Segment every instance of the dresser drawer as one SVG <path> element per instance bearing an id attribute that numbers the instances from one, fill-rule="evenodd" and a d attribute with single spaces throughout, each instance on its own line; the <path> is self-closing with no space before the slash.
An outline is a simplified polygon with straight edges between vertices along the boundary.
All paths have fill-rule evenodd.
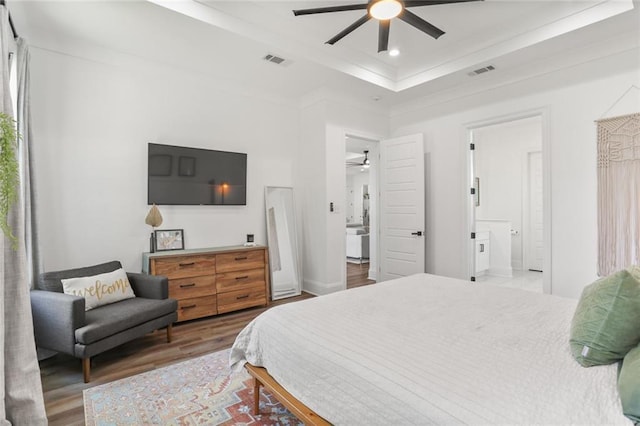
<path id="1" fill-rule="evenodd" d="M 245 251 L 232 253 L 218 254 L 216 256 L 216 272 L 225 272 L 243 270 L 254 269 L 264 267 L 265 261 L 264 254 L 264 250 L 254 250 L 250 251 Z"/>
<path id="2" fill-rule="evenodd" d="M 266 305 L 267 303 L 264 283 L 258 283 L 246 289 L 221 293 L 218 294 L 218 313 L 223 313 L 237 310 L 255 306 Z"/>
<path id="3" fill-rule="evenodd" d="M 269 285 L 268 254 L 264 246 L 247 247 L 241 246 L 232 246 L 170 252 L 148 253 L 143 254 L 144 270 L 150 274 L 167 276 L 169 280 L 169 297 L 178 301 L 178 321 L 191 320 L 258 306 L 267 306 L 269 302 Z"/>
<path id="4" fill-rule="evenodd" d="M 265 285 L 265 272 L 263 268 L 248 270 L 218 273 L 216 277 L 216 287 L 218 293 L 251 288 L 257 285 L 264 287 Z"/>
<path id="5" fill-rule="evenodd" d="M 176 299 L 184 299 L 196 297 L 212 295 L 216 293 L 216 277 L 213 275 L 208 275 L 206 276 L 192 277 L 177 279 L 173 279 L 169 280 L 169 297 Z"/>
<path id="6" fill-rule="evenodd" d="M 216 295 L 211 296 L 201 297 L 188 299 L 178 300 L 178 321 L 183 321 L 208 316 L 215 315 L 217 311 Z"/>
<path id="7" fill-rule="evenodd" d="M 161 258 L 153 259 L 155 268 L 151 270 L 154 275 L 165 275 L 170 279 L 190 277 L 204 275 L 211 275 L 215 273 L 216 260 L 214 255 L 201 255 L 199 256 L 185 256 L 166 258 Z"/>

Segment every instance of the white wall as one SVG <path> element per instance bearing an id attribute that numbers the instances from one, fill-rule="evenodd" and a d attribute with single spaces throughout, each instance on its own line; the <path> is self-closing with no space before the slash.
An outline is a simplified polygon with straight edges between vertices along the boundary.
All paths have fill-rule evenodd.
<path id="1" fill-rule="evenodd" d="M 301 108 L 300 143 L 297 148 L 300 164 L 307 159 L 314 158 L 313 164 L 306 163 L 296 168 L 296 182 L 303 199 L 301 207 L 301 216 L 304 251 L 303 260 L 303 289 L 314 294 L 324 294 L 346 288 L 346 259 L 345 236 L 346 212 L 344 203 L 346 199 L 346 175 L 344 170 L 345 142 L 346 134 L 380 140 L 388 134 L 388 116 L 382 110 L 368 107 L 332 94 L 312 94 Z M 334 202 L 334 212 L 329 212 L 329 204 Z"/>
<path id="2" fill-rule="evenodd" d="M 561 296 L 578 297 L 584 286 L 596 279 L 597 238 L 596 199 L 596 129 L 594 123 L 607 110 L 633 85 L 640 86 L 637 49 L 559 72 L 520 82 L 439 105 L 413 109 L 393 116 L 391 120 L 392 135 L 397 136 L 421 132 L 425 135 L 427 186 L 427 272 L 467 279 L 467 209 L 468 185 L 466 181 L 467 153 L 467 128 L 476 123 L 537 109 L 546 111 L 545 134 L 549 141 L 551 165 L 551 236 L 552 292 Z M 640 111 L 640 99 L 636 93 L 631 93 L 632 100 L 627 99 L 608 112 L 610 116 Z"/>
<path id="3" fill-rule="evenodd" d="M 305 142 L 298 145 L 298 164 L 296 168 L 295 177 L 298 205 L 298 223 L 301 229 L 302 253 L 303 290 L 313 292 L 321 292 L 326 281 L 327 250 L 326 243 L 326 230 L 329 206 L 326 191 L 326 163 L 325 148 L 326 138 L 325 111 L 326 107 L 324 102 L 317 102 L 302 108 L 300 116 L 300 140 Z"/>
<path id="4" fill-rule="evenodd" d="M 148 250 L 149 227 L 143 223 L 146 212 L 146 143 L 155 142 L 248 153 L 248 205 L 244 207 L 199 207 L 161 206 L 165 228 L 184 228 L 187 248 L 243 243 L 246 233 L 255 233 L 257 243 L 265 243 L 264 185 L 294 186 L 302 241 L 304 288 L 321 294 L 344 287 L 344 209 L 339 206 L 345 200 L 344 135 L 349 133 L 381 140 L 390 134 L 397 136 L 421 132 L 425 134 L 427 197 L 427 270 L 437 274 L 467 278 L 466 200 L 468 189 L 465 179 L 467 127 L 472 123 L 534 109 L 547 111 L 545 126 L 550 145 L 551 168 L 553 293 L 575 297 L 595 276 L 596 253 L 595 128 L 594 123 L 632 84 L 640 85 L 637 49 L 580 66 L 436 105 L 412 105 L 389 119 L 387 112 L 352 101 L 322 99 L 299 106 L 231 87 L 206 75 L 144 61 L 114 53 L 101 58 L 32 47 L 32 96 L 36 167 L 45 270 L 75 267 L 119 258 L 128 270 L 140 270 L 141 252 Z M 640 111 L 636 100 L 610 110 L 608 116 Z M 338 210 L 330 215 L 329 201 L 337 202 Z"/>
<path id="5" fill-rule="evenodd" d="M 541 151 L 542 125 L 540 116 L 497 125 L 493 125 L 473 130 L 473 141 L 475 145 L 474 155 L 476 176 L 480 178 L 480 204 L 476 210 L 476 220 L 502 220 L 511 221 L 512 229 L 518 233 L 511 236 L 511 244 L 510 265 L 515 269 L 522 269 L 523 255 L 523 238 L 526 234 L 523 229 L 523 197 L 527 192 L 524 184 L 528 181 L 527 152 Z"/>
<path id="6" fill-rule="evenodd" d="M 165 229 L 184 228 L 186 248 L 243 244 L 246 233 L 255 233 L 257 243 L 266 244 L 264 185 L 293 186 L 293 172 L 299 120 L 298 107 L 236 92 L 206 76 L 130 58 L 118 60 L 122 55 L 85 58 L 35 47 L 32 51 L 32 98 L 38 199 L 45 271 L 83 266 L 118 258 L 129 271 L 141 270 L 141 252 L 148 251 L 150 227 L 143 223 L 148 210 L 146 188 L 147 142 L 153 142 L 248 153 L 247 207 L 215 206 L 160 206 Z"/>

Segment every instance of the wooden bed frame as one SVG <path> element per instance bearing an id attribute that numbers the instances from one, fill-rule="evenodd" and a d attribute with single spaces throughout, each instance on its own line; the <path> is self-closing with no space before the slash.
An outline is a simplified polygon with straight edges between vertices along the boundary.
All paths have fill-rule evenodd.
<path id="1" fill-rule="evenodd" d="M 245 367 L 248 372 L 253 378 L 254 405 L 253 408 L 254 415 L 259 415 L 260 386 L 262 386 L 267 390 L 294 415 L 306 425 L 332 425 L 318 415 L 297 399 L 287 391 L 269 374 L 265 368 L 259 367 L 246 363 Z"/>

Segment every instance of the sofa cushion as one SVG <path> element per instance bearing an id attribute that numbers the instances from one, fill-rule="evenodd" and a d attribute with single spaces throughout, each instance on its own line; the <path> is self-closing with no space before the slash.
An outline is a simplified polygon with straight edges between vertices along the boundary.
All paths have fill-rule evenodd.
<path id="1" fill-rule="evenodd" d="M 96 275 L 84 277 L 70 278 L 62 279 L 64 293 L 84 297 L 85 299 L 85 310 L 87 311 L 96 307 L 135 297 L 135 295 L 129 282 L 126 272 L 122 269 L 118 269 L 114 271 Z"/>
<path id="2" fill-rule="evenodd" d="M 86 325 L 75 330 L 75 337 L 77 342 L 86 345 L 96 342 L 104 338 L 118 333 L 149 321 L 177 311 L 177 301 L 173 299 L 165 299 L 161 300 L 140 298 L 136 297 L 111 304 L 98 307 L 86 312 Z"/>
<path id="3" fill-rule="evenodd" d="M 113 261 L 92 266 L 66 270 L 47 272 L 38 275 L 38 279 L 35 287 L 40 290 L 53 291 L 63 293 L 62 279 L 91 276 L 114 271 L 123 267 L 119 261 Z"/>

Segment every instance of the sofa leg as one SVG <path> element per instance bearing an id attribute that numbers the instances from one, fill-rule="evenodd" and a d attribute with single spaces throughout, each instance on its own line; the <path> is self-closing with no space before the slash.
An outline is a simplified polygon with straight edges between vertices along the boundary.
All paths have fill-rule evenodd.
<path id="1" fill-rule="evenodd" d="M 171 343 L 172 341 L 172 324 L 169 324 L 167 327 L 167 343 Z"/>
<path id="2" fill-rule="evenodd" d="M 84 383 L 89 383 L 90 381 L 90 358 L 88 357 L 82 359 L 82 363 L 83 373 Z"/>

